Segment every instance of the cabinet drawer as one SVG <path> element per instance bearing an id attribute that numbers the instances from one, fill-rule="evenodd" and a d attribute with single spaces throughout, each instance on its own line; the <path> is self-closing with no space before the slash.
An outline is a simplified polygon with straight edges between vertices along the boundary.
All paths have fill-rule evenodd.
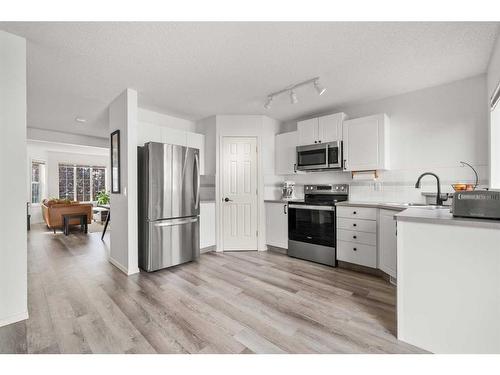
<path id="1" fill-rule="evenodd" d="M 377 256 L 376 247 L 371 245 L 359 244 L 343 241 L 337 241 L 337 258 L 338 260 L 369 267 L 376 268 L 377 266 Z"/>
<path id="2" fill-rule="evenodd" d="M 366 219 L 371 220 L 376 220 L 377 214 L 376 208 L 358 207 L 339 206 L 337 209 L 337 217 L 352 218 Z"/>
<path id="3" fill-rule="evenodd" d="M 346 230 L 344 229 L 338 229 L 337 236 L 338 240 L 349 242 L 365 244 L 369 245 L 376 246 L 377 242 L 376 233 Z"/>
<path id="4" fill-rule="evenodd" d="M 337 229 L 343 229 L 352 230 L 364 232 L 376 233 L 376 221 L 372 220 L 353 219 L 341 218 L 337 218 Z"/>

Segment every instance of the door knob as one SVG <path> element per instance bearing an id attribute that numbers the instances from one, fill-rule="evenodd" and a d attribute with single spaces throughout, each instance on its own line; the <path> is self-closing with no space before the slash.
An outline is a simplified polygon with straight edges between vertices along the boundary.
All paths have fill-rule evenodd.
<path id="1" fill-rule="evenodd" d="M 224 202 L 227 202 L 232 201 L 232 200 L 226 197 L 225 199 L 224 197 Z"/>

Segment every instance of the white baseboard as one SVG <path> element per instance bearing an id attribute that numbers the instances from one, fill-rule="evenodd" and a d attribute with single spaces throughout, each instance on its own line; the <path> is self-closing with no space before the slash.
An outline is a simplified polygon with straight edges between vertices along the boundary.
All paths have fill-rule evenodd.
<path id="1" fill-rule="evenodd" d="M 129 270 L 124 266 L 120 263 L 111 257 L 108 257 L 108 261 L 114 266 L 127 275 L 130 275 L 135 274 L 140 272 L 139 268 L 134 268 L 136 269 Z"/>
<path id="2" fill-rule="evenodd" d="M 138 267 L 134 269 L 128 271 L 127 275 L 129 276 L 135 274 L 140 273 L 140 269 Z"/>
<path id="3" fill-rule="evenodd" d="M 20 321 L 27 320 L 29 317 L 28 311 L 26 311 L 21 313 L 13 315 L 10 316 L 2 319 L 0 319 L 0 327 L 12 324 Z"/>
<path id="4" fill-rule="evenodd" d="M 212 246 L 210 246 L 200 249 L 200 254 L 203 254 L 204 253 L 216 251 L 216 246 L 214 245 Z"/>

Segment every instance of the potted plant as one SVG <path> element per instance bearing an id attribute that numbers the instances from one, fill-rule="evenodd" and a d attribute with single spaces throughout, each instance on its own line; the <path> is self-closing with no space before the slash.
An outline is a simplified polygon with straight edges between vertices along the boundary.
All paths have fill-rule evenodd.
<path id="1" fill-rule="evenodd" d="M 97 204 L 100 206 L 105 205 L 109 205 L 110 201 L 110 196 L 109 192 L 107 192 L 103 190 L 103 191 L 98 192 L 96 196 L 97 200 Z M 102 222 L 106 221 L 109 211 L 101 211 L 101 222 Z"/>

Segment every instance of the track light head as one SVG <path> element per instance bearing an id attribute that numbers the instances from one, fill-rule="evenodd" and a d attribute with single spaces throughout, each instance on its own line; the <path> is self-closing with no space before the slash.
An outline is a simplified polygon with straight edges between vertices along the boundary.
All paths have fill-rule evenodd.
<path id="1" fill-rule="evenodd" d="M 292 104 L 294 104 L 298 103 L 298 99 L 296 94 L 294 90 L 291 90 L 290 93 L 290 99 Z"/>
<path id="2" fill-rule="evenodd" d="M 319 80 L 315 80 L 314 82 L 314 86 L 319 95 L 321 95 L 325 93 L 326 92 L 326 88 L 323 87 L 319 82 Z"/>
<path id="3" fill-rule="evenodd" d="M 270 108 L 272 104 L 272 102 L 274 98 L 273 96 L 268 96 L 267 100 L 264 106 L 265 109 L 270 109 Z"/>

